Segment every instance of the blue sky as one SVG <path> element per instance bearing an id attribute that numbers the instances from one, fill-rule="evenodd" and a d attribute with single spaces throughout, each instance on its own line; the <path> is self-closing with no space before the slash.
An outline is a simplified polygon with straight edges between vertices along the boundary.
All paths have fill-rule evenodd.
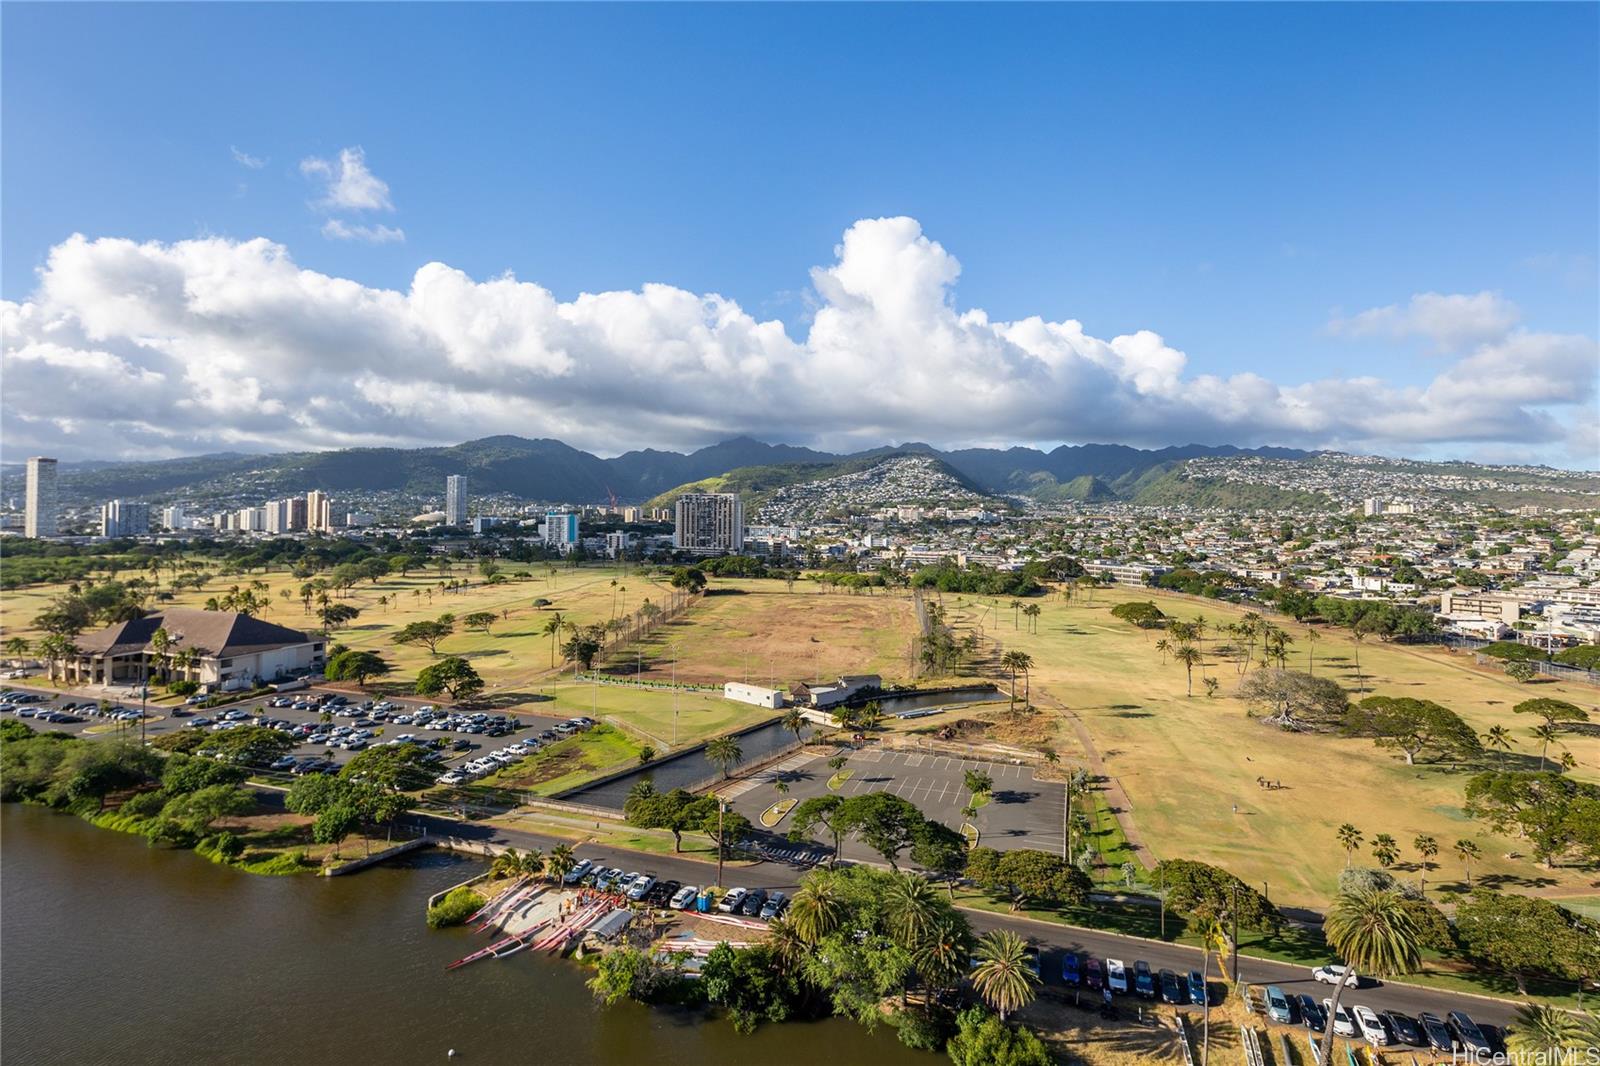
<path id="1" fill-rule="evenodd" d="M 1594 5 L 542 6 L 494 5 L 6 5 L 3 13 L 3 299 L 66 317 L 84 337 L 74 351 L 108 351 L 134 370 L 196 382 L 195 348 L 218 344 L 214 323 L 166 322 L 192 343 L 153 350 L 137 324 L 102 320 L 139 280 L 102 269 L 116 249 L 95 245 L 73 260 L 95 283 L 39 279 L 52 251 L 77 232 L 93 242 L 273 241 L 298 269 L 404 294 L 427 263 L 443 263 L 479 283 L 509 271 L 562 300 L 656 282 L 733 301 L 752 320 L 778 319 L 802 343 L 825 299 L 810 276 L 858 220 L 908 216 L 961 267 L 942 299 L 1000 322 L 1076 320 L 1091 339 L 1153 332 L 1187 359 L 1173 382 L 1253 373 L 1285 388 L 1377 377 L 1399 434 L 1334 418 L 1206 418 L 1146 402 L 1163 388 L 1134 382 L 1146 357 L 1076 352 L 1093 365 L 1016 369 L 1079 405 L 1092 390 L 1119 388 L 1131 444 L 1177 435 L 1592 465 L 1600 170 L 1600 8 Z M 545 389 L 552 376 L 572 384 L 592 361 L 571 347 L 572 364 L 521 367 L 532 421 L 605 452 L 639 444 L 683 446 L 763 425 L 689 403 L 608 429 L 594 425 L 595 388 Z M 1467 409 L 1458 430 L 1406 399 L 1511 332 L 1589 341 L 1551 357 L 1579 402 L 1562 404 L 1558 381 L 1527 391 L 1514 411 Z M 253 418 L 248 428 L 192 413 L 193 433 L 142 427 L 144 447 L 164 452 L 361 442 L 380 415 L 418 422 L 415 405 L 371 389 L 330 420 L 349 432 Z M 915 436 L 946 443 L 1006 443 L 1010 408 L 998 397 L 987 420 L 859 422 L 810 434 L 822 443 Z M 1499 300 L 1501 328 L 1442 345 L 1433 326 L 1401 323 L 1416 294 Z M 82 424 L 117 412 L 15 410 L 5 444 L 104 451 Z M 388 188 L 381 207 L 333 208 L 315 165 L 358 147 L 363 166 Z M 1057 420 L 1018 407 L 1014 427 L 1025 442 L 1117 436 L 1119 421 Z M 917 353 L 883 348 L 901 329 L 865 322 L 857 355 L 899 381 Z M 344 228 L 385 226 L 405 236 L 380 243 L 325 236 L 332 219 Z M 443 417 L 405 436 L 421 441 L 474 435 Z M 1018 366 L 985 334 L 972 357 Z M 1211 405 L 1268 403 L 1255 389 L 1234 389 Z M 610 354 L 632 376 L 659 371 L 641 356 Z M 730 396 L 733 406 L 774 401 L 769 385 Z M 327 365 L 340 351 L 272 352 Z M 1359 313 L 1393 306 L 1395 313 L 1352 330 Z M 650 439 L 605 446 L 628 424 Z M 231 371 L 264 353 L 232 351 Z M 650 401 L 618 387 L 619 405 Z"/>

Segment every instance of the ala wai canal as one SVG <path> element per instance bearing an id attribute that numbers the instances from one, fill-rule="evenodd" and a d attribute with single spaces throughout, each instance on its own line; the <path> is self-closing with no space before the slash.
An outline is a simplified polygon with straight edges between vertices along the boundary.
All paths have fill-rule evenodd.
<path id="1" fill-rule="evenodd" d="M 256 877 L 214 865 L 190 853 L 148 848 L 143 840 L 42 809 L 7 803 L 0 808 L 0 1061 L 6 1065 L 272 1064 L 320 1062 L 351 1064 L 596 1064 L 600 1066 L 817 1066 L 936 1066 L 943 1056 L 906 1050 L 886 1027 L 874 1035 L 844 1020 L 768 1026 L 745 1038 L 724 1021 L 638 1007 L 601 1008 L 583 985 L 587 972 L 575 963 L 524 955 L 445 973 L 444 966 L 478 942 L 466 930 L 428 931 L 422 919 L 428 895 L 472 875 L 475 862 L 424 851 L 408 865 L 381 867 L 342 879 Z"/>

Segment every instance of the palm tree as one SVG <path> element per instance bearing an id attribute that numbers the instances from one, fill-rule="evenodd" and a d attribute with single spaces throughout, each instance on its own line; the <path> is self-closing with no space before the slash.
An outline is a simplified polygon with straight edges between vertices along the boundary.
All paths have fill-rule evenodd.
<path id="1" fill-rule="evenodd" d="M 1002 667 L 1010 672 L 1011 677 L 1010 696 L 1010 703 L 1013 710 L 1015 703 L 1015 685 L 1017 673 L 1025 670 L 1032 665 L 1032 660 L 1026 653 L 1019 651 L 1010 651 L 1003 655 L 1000 662 Z"/>
<path id="2" fill-rule="evenodd" d="M 30 649 L 30 643 L 26 638 L 19 636 L 13 636 L 5 641 L 4 647 L 7 655 L 14 657 L 25 657 Z"/>
<path id="3" fill-rule="evenodd" d="M 1186 668 L 1187 696 L 1192 698 L 1192 676 L 1194 667 L 1203 662 L 1201 653 L 1191 645 L 1183 644 L 1172 654 L 1175 661 L 1183 664 Z"/>
<path id="4" fill-rule="evenodd" d="M 717 737 L 708 742 L 705 749 L 705 755 L 708 761 L 718 767 L 725 779 L 731 775 L 731 769 L 742 760 L 743 753 L 736 737 L 729 735 Z"/>
<path id="5" fill-rule="evenodd" d="M 939 899 L 931 883 L 919 875 L 907 871 L 893 875 L 895 879 L 884 896 L 885 911 L 890 931 L 900 945 L 914 952 L 927 938 L 940 911 Z"/>
<path id="6" fill-rule="evenodd" d="M 1541 741 L 1540 765 L 1541 772 L 1546 768 L 1546 757 L 1549 744 L 1559 738 L 1559 731 L 1553 724 L 1545 723 L 1531 729 L 1534 737 Z"/>
<path id="7" fill-rule="evenodd" d="M 1383 869 L 1387 869 L 1395 863 L 1399 856 L 1399 850 L 1397 842 L 1390 834 L 1385 833 L 1375 836 L 1372 848 L 1373 857 Z"/>
<path id="8" fill-rule="evenodd" d="M 526 877 L 537 877 L 544 871 L 546 864 L 545 858 L 539 848 L 531 848 L 522 855 L 518 869 L 519 873 Z"/>
<path id="9" fill-rule="evenodd" d="M 780 722 L 781 727 L 793 733 L 798 743 L 805 724 L 804 716 L 798 707 L 791 707 L 784 715 Z"/>
<path id="10" fill-rule="evenodd" d="M 545 864 L 545 871 L 553 882 L 560 883 L 575 866 L 577 861 L 571 846 L 566 844 L 559 844 L 554 846 Z"/>
<path id="11" fill-rule="evenodd" d="M 1167 653 L 1172 650 L 1172 643 L 1166 638 L 1161 638 L 1155 642 L 1154 648 L 1161 654 L 1161 660 L 1164 665 Z"/>
<path id="12" fill-rule="evenodd" d="M 1507 1047 L 1517 1060 L 1558 1062 L 1579 1060 L 1562 1054 L 1594 1048 L 1595 1020 L 1592 1016 L 1586 1019 L 1562 1009 L 1546 1005 L 1529 1003 L 1519 1008 L 1514 1021 L 1506 1035 Z"/>
<path id="13" fill-rule="evenodd" d="M 1500 764 L 1503 769 L 1505 755 L 1514 745 L 1511 731 L 1503 725 L 1494 725 L 1481 737 L 1487 747 L 1501 749 Z"/>
<path id="14" fill-rule="evenodd" d="M 1018 616 L 1018 612 L 1023 603 L 1018 599 L 1012 598 L 1007 606 L 1014 611 L 1014 630 L 1020 628 L 1020 621 Z"/>
<path id="15" fill-rule="evenodd" d="M 812 873 L 797 892 L 787 912 L 787 917 L 803 941 L 813 945 L 839 928 L 843 922 L 848 910 L 835 880 L 829 873 L 820 871 Z"/>
<path id="16" fill-rule="evenodd" d="M 1346 855 L 1345 868 L 1349 868 L 1353 851 L 1360 847 L 1363 837 L 1362 832 L 1350 823 L 1344 823 L 1337 829 L 1336 834 L 1338 841 L 1345 851 Z"/>
<path id="17" fill-rule="evenodd" d="M 491 865 L 490 872 L 492 876 L 498 877 L 519 875 L 521 871 L 521 857 L 515 848 L 509 846 L 506 850 L 497 855 Z"/>
<path id="18" fill-rule="evenodd" d="M 1395 889 L 1363 889 L 1340 893 L 1327 915 L 1323 928 L 1326 941 L 1345 962 L 1352 973 L 1367 972 L 1385 976 L 1399 976 L 1413 971 L 1421 961 L 1420 929 L 1406 898 Z M 1348 982 L 1342 980 L 1336 983 L 1322 1043 L 1324 1064 L 1333 1062 L 1334 1024 L 1341 996 Z"/>
<path id="19" fill-rule="evenodd" d="M 1430 835 L 1422 834 L 1414 838 L 1413 845 L 1421 858 L 1422 872 L 1419 883 L 1421 895 L 1425 896 L 1426 874 L 1432 869 L 1432 859 L 1438 854 L 1439 848 L 1437 840 Z"/>
<path id="20" fill-rule="evenodd" d="M 565 620 L 560 611 L 551 614 L 546 620 L 540 632 L 551 637 L 551 668 L 554 669 L 556 664 L 555 658 L 558 640 L 565 626 Z"/>
<path id="21" fill-rule="evenodd" d="M 1023 608 L 1023 614 L 1030 618 L 1031 631 L 1037 633 L 1037 620 L 1041 612 L 1041 607 L 1037 604 L 1030 603 Z"/>
<path id="22" fill-rule="evenodd" d="M 960 915 L 944 912 L 934 922 L 928 934 L 913 955 L 918 970 L 927 981 L 940 988 L 950 988 L 956 984 L 970 962 L 973 947 L 970 926 Z"/>
<path id="23" fill-rule="evenodd" d="M 985 935 L 979 942 L 976 953 L 980 961 L 972 973 L 973 986 L 985 1003 L 998 1012 L 1003 1020 L 1011 1013 L 1032 1002 L 1036 994 L 1034 986 L 1039 981 L 1027 964 L 1027 946 L 1021 937 L 1009 930 L 998 930 Z"/>
<path id="24" fill-rule="evenodd" d="M 1453 847 L 1454 854 L 1464 863 L 1466 883 L 1469 892 L 1471 888 L 1471 863 L 1479 858 L 1481 853 L 1475 842 L 1465 839 L 1459 839 Z"/>

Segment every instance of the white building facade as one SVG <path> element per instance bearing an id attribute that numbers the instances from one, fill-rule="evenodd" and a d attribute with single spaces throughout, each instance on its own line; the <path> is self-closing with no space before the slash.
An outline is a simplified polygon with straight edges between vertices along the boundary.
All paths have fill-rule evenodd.
<path id="1" fill-rule="evenodd" d="M 45 538 L 57 536 L 58 530 L 57 459 L 44 457 L 29 457 L 26 466 L 26 487 L 24 533 L 28 538 Z"/>

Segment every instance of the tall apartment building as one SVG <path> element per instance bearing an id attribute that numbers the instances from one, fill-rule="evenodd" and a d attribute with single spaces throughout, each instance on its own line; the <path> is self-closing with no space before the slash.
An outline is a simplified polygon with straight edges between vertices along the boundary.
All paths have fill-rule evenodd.
<path id="1" fill-rule="evenodd" d="M 742 501 L 737 494 L 710 494 L 692 493 L 682 496 L 677 502 L 675 512 L 674 547 L 678 550 L 706 554 L 739 553 L 744 547 L 744 525 Z"/>
<path id="2" fill-rule="evenodd" d="M 30 457 L 26 462 L 25 536 L 31 538 L 45 538 L 57 536 L 58 530 L 57 477 L 57 459 L 41 457 Z"/>
<path id="3" fill-rule="evenodd" d="M 108 537 L 141 536 L 150 533 L 150 511 L 147 503 L 117 499 L 106 502 L 101 509 L 101 535 Z"/>
<path id="4" fill-rule="evenodd" d="M 547 511 L 543 531 L 544 543 L 565 552 L 579 542 L 579 515 L 574 512 Z"/>
<path id="5" fill-rule="evenodd" d="M 288 531 L 288 500 L 267 501 L 263 506 L 265 531 L 271 533 L 282 533 Z"/>
<path id="6" fill-rule="evenodd" d="M 448 475 L 446 481 L 445 519 L 446 525 L 463 525 L 467 522 L 469 501 L 467 477 L 463 475 Z"/>
<path id="7" fill-rule="evenodd" d="M 181 505 L 172 505 L 163 509 L 160 513 L 160 520 L 162 527 L 171 530 L 182 530 L 188 528 L 188 519 L 185 507 Z"/>
<path id="8" fill-rule="evenodd" d="M 311 490 L 306 497 L 306 528 L 313 531 L 328 531 L 332 529 L 331 513 L 331 500 L 326 494 L 318 490 Z"/>
<path id="9" fill-rule="evenodd" d="M 305 531 L 308 527 L 308 502 L 306 497 L 291 497 L 287 502 L 289 506 L 289 511 L 287 529 L 291 531 Z"/>
<path id="10" fill-rule="evenodd" d="M 235 529 L 248 532 L 259 532 L 267 530 L 267 507 L 247 507 L 240 509 L 237 513 Z"/>

